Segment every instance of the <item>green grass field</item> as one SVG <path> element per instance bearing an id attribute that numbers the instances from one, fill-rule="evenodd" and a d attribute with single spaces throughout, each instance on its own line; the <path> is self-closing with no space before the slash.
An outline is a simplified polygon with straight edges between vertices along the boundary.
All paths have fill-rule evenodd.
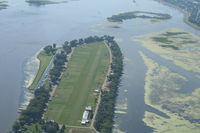
<path id="1" fill-rule="evenodd" d="M 37 85 L 43 74 L 45 70 L 49 64 L 53 56 L 54 55 L 49 55 L 45 54 L 42 50 L 42 52 L 40 52 L 37 58 L 40 60 L 40 64 L 39 69 L 35 78 L 33 82 L 30 86 L 29 89 L 34 89 L 36 85 Z"/>
<path id="2" fill-rule="evenodd" d="M 90 44 L 79 46 L 74 49 L 74 53 L 72 54 L 72 58 L 69 60 L 67 69 L 64 73 L 59 84 L 52 100 L 49 104 L 47 111 L 44 117 L 49 120 L 54 120 L 60 124 L 71 125 L 80 125 L 81 119 L 82 119 L 82 115 L 86 106 L 92 106 L 94 111 L 96 104 L 95 99 L 98 97 L 94 95 L 94 90 L 101 87 L 107 74 L 110 62 L 109 57 L 110 57 L 108 49 L 103 43 L 93 43 Z"/>
<path id="3" fill-rule="evenodd" d="M 38 133 L 42 132 L 42 126 L 39 124 L 32 124 L 30 125 L 25 126 L 25 128 L 29 129 L 25 131 L 22 131 L 22 133 Z"/>

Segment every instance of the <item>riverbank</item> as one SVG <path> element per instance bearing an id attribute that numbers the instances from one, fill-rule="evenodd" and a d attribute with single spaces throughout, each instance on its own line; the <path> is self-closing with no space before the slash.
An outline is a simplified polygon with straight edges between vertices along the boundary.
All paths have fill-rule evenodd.
<path id="1" fill-rule="evenodd" d="M 43 51 L 41 51 L 38 55 L 37 57 L 40 63 L 38 71 L 34 79 L 32 85 L 31 83 L 30 87 L 27 87 L 31 90 L 33 90 L 38 84 L 41 79 L 42 76 L 46 69 L 50 63 L 53 57 L 53 55 L 48 55 Z"/>
<path id="2" fill-rule="evenodd" d="M 97 114 L 96 119 L 94 125 L 97 131 L 105 133 L 111 133 L 113 130 L 113 122 L 115 107 L 116 99 L 120 82 L 121 77 L 123 69 L 123 57 L 120 49 L 118 45 L 114 40 L 114 38 L 110 38 L 107 42 L 110 48 L 112 55 L 111 72 L 109 76 L 108 75 L 108 80 L 107 89 L 103 90 L 101 93 L 101 99 Z"/>
<path id="3" fill-rule="evenodd" d="M 162 0 L 154 0 L 162 4 L 176 9 L 182 13 L 183 13 L 184 17 L 183 16 L 183 21 L 190 26 L 195 29 L 200 30 L 200 26 L 198 26 L 190 22 L 188 18 L 189 18 L 190 14 L 188 12 L 181 8 L 172 4 L 166 2 Z"/>

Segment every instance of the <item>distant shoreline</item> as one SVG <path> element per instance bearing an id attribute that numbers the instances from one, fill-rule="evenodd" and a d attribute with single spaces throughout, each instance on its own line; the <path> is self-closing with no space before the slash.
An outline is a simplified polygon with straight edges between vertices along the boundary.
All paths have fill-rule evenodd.
<path id="1" fill-rule="evenodd" d="M 162 0 L 154 0 L 162 4 L 173 8 L 176 9 L 182 13 L 183 13 L 184 17 L 183 18 L 184 23 L 185 23 L 195 29 L 200 30 L 200 26 L 198 26 L 192 23 L 188 20 L 189 15 L 190 16 L 188 12 L 176 6 L 166 2 Z"/>

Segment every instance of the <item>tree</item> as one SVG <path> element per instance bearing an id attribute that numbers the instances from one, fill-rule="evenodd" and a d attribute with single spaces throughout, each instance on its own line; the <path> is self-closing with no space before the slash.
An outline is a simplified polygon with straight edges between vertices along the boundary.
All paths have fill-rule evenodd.
<path id="1" fill-rule="evenodd" d="M 74 46 L 78 45 L 78 40 L 73 40 L 71 41 L 70 42 L 70 46 L 72 47 L 76 47 Z"/>
<path id="2" fill-rule="evenodd" d="M 17 121 L 15 121 L 14 125 L 12 127 L 12 131 L 15 133 L 19 133 L 20 131 L 19 130 L 21 127 L 19 122 Z"/>
<path id="3" fill-rule="evenodd" d="M 84 44 L 84 40 L 82 38 L 80 39 L 79 40 L 79 45 Z"/>
<path id="4" fill-rule="evenodd" d="M 57 44 L 53 43 L 53 49 L 56 49 Z"/>
<path id="5" fill-rule="evenodd" d="M 66 41 L 65 40 L 64 45 L 68 45 L 69 43 L 70 42 Z"/>
<path id="6" fill-rule="evenodd" d="M 53 48 L 51 45 L 49 45 L 45 47 L 44 48 L 45 53 L 49 55 L 51 52 L 52 54 Z"/>

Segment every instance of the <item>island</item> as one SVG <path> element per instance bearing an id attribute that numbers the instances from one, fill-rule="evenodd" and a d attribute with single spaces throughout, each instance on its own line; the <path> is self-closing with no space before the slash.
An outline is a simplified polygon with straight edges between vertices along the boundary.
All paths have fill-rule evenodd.
<path id="1" fill-rule="evenodd" d="M 62 48 L 57 48 L 53 45 L 46 46 L 43 51 L 41 51 L 38 57 L 42 56 L 43 58 L 47 58 L 46 63 L 42 64 L 47 64 L 53 60 L 53 66 L 46 77 L 43 83 L 38 87 L 34 89 L 34 97 L 30 102 L 26 109 L 22 110 L 18 119 L 14 124 L 12 130 L 16 133 L 42 132 L 53 133 L 66 133 L 70 132 L 83 133 L 81 132 L 93 133 L 100 132 L 105 133 L 112 132 L 115 101 L 117 94 L 117 89 L 118 89 L 123 68 L 123 58 L 119 47 L 113 37 L 105 35 L 101 37 L 95 36 L 77 40 L 67 41 L 62 45 Z M 43 73 L 43 69 L 39 69 L 38 73 Z M 38 82 L 36 78 L 35 78 L 34 82 Z M 35 76 L 40 77 L 42 76 Z"/>
<path id="2" fill-rule="evenodd" d="M 53 4 L 65 3 L 68 1 L 64 0 L 27 0 L 25 1 L 31 5 L 40 6 L 42 5 Z"/>
<path id="3" fill-rule="evenodd" d="M 132 11 L 134 12 L 129 12 L 121 13 L 117 15 L 112 15 L 112 16 L 107 18 L 108 21 L 113 22 L 123 22 L 123 20 L 133 19 L 138 18 L 148 19 L 161 20 L 166 20 L 171 18 L 172 17 L 168 14 L 158 13 L 151 12 L 141 11 Z"/>
<path id="4" fill-rule="evenodd" d="M 9 6 L 8 5 L 7 1 L 0 1 L 0 10 L 5 9 Z"/>

